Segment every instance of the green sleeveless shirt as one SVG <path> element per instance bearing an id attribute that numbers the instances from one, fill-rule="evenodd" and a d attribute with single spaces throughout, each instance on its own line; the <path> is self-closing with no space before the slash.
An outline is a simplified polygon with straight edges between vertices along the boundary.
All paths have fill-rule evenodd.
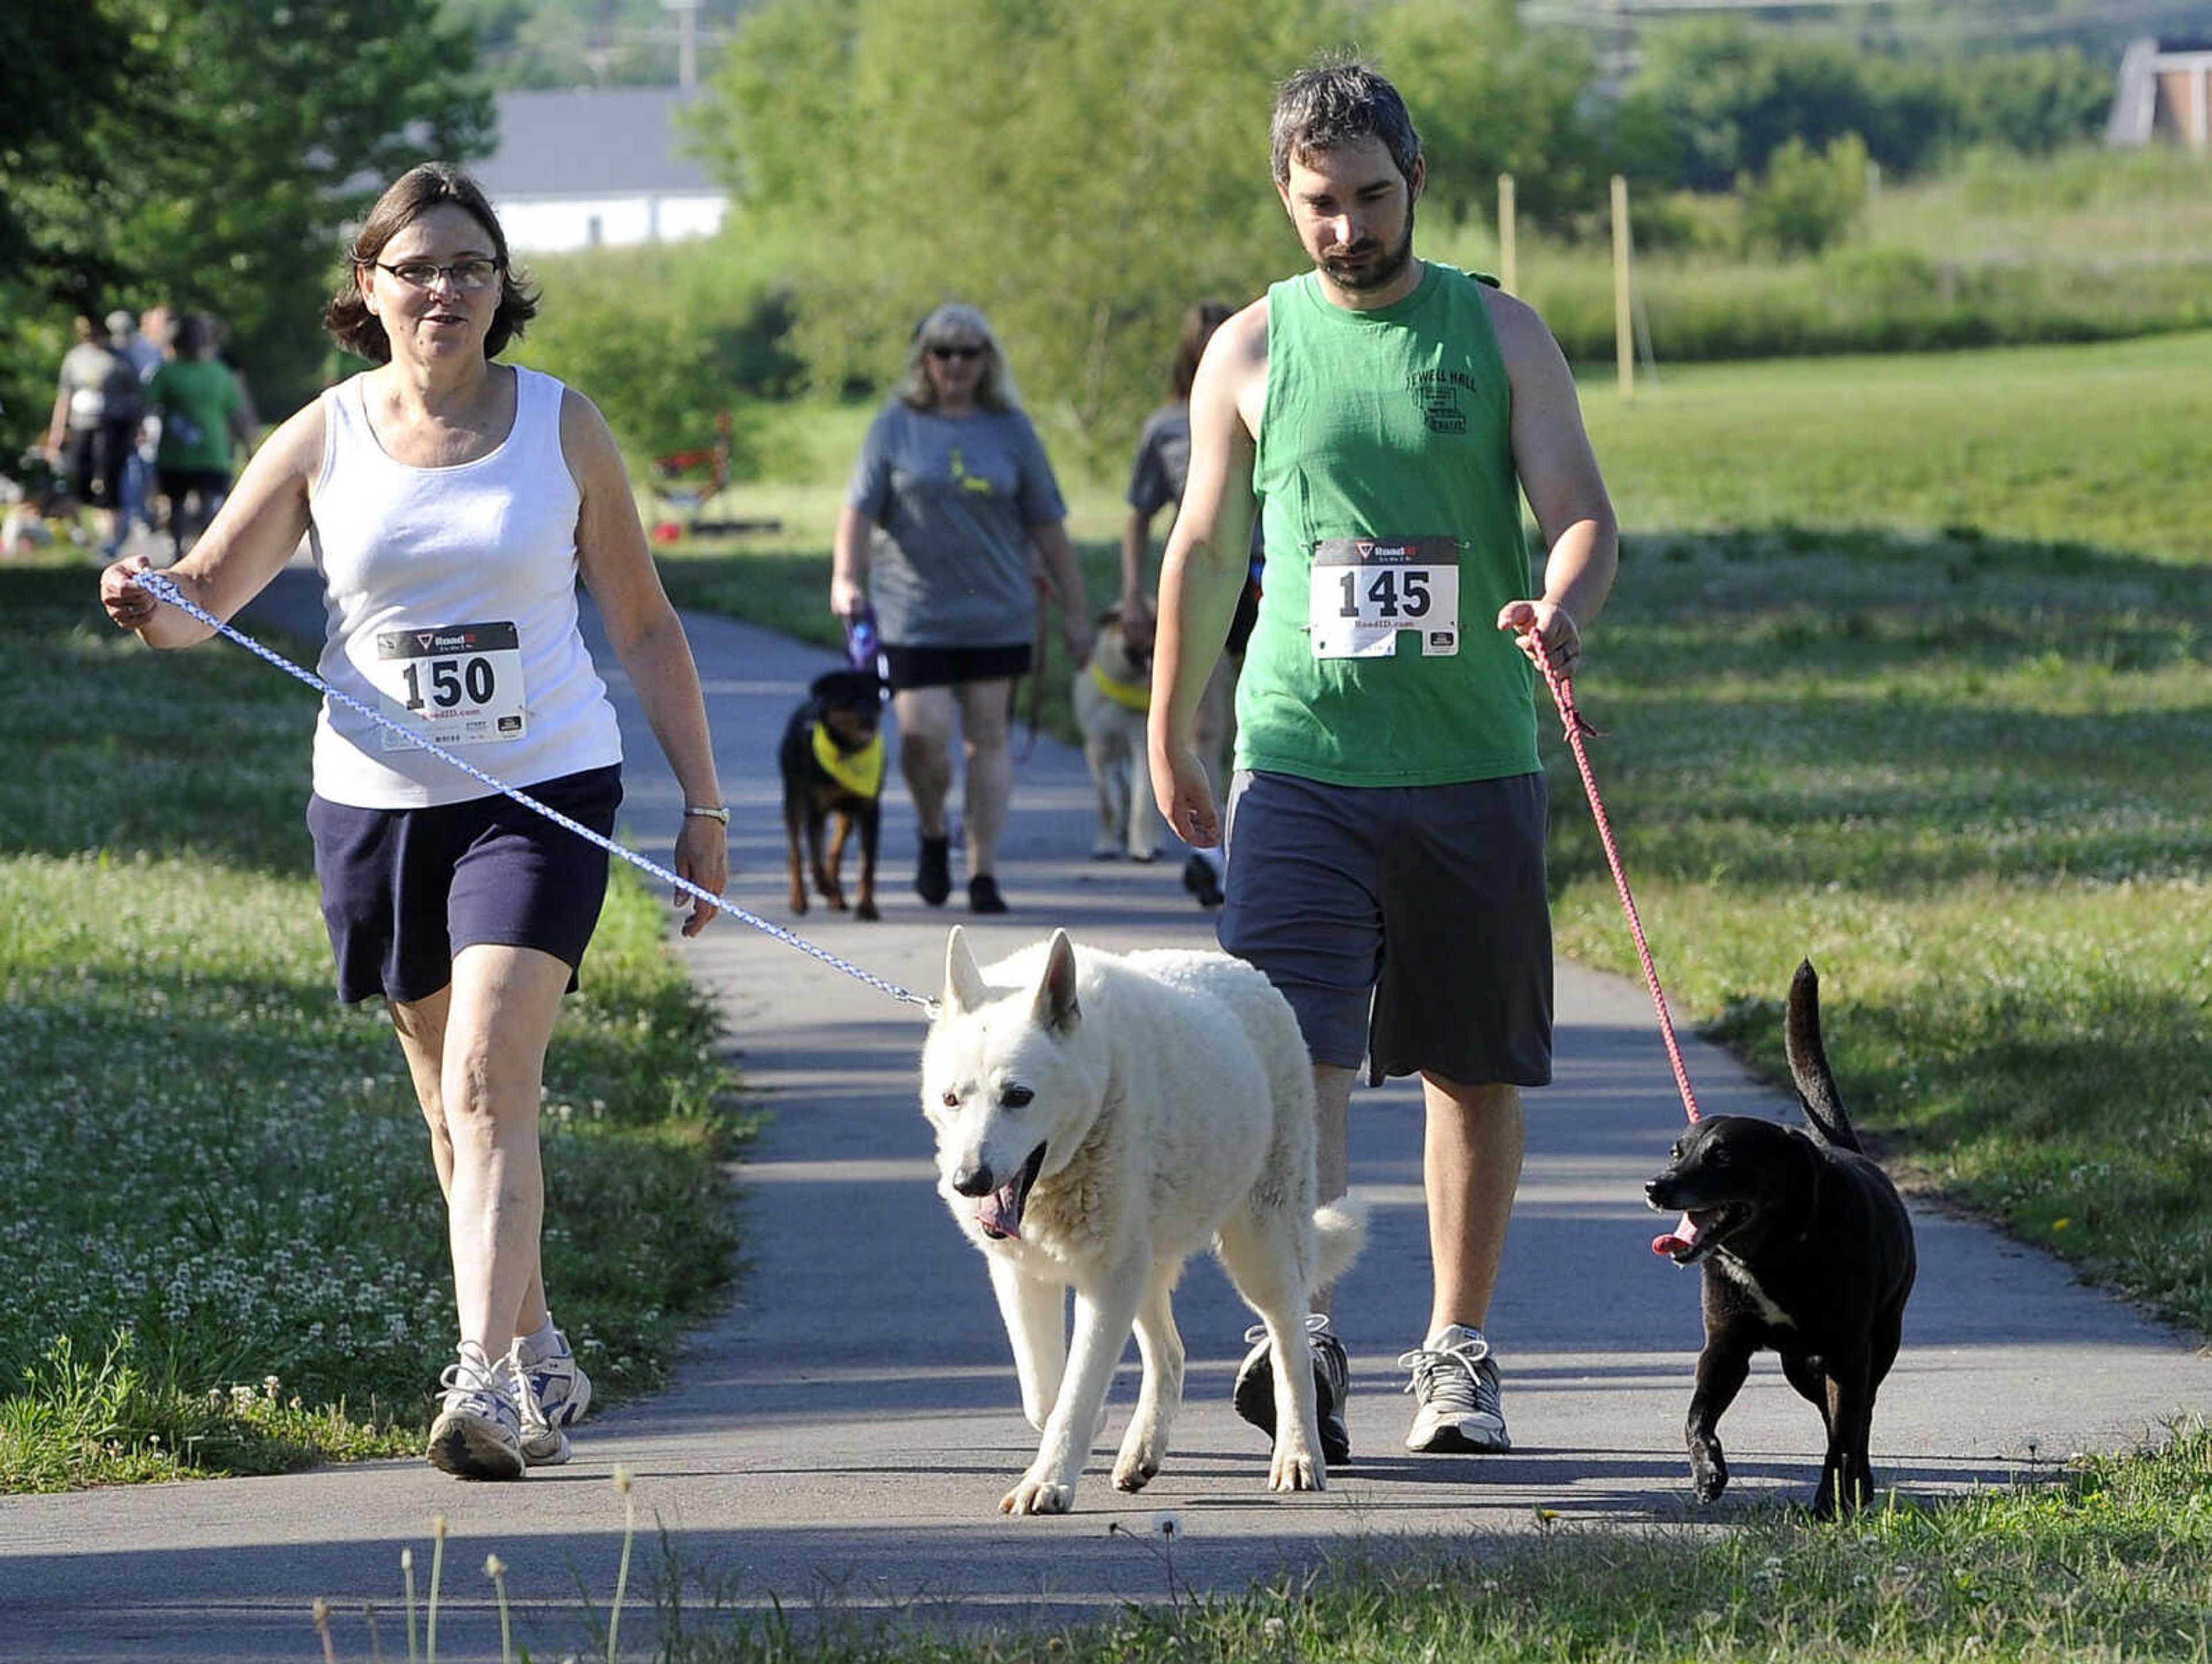
<path id="1" fill-rule="evenodd" d="M 1269 289 L 1267 387 L 1253 479 L 1261 506 L 1266 556 L 1261 605 L 1237 688 L 1237 766 L 1347 786 L 1420 786 L 1499 778 L 1537 769 L 1533 671 L 1510 635 L 1494 628 L 1499 609 L 1533 592 L 1511 447 L 1510 386 L 1478 278 L 1431 262 L 1416 292 L 1389 307 L 1361 313 L 1332 305 L 1310 272 Z M 1456 586 L 1455 620 L 1449 615 L 1447 591 Z"/>

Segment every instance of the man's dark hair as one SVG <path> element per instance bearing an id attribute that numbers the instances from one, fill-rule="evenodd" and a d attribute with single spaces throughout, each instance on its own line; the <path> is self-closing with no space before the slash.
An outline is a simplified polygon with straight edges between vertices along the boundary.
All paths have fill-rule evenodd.
<path id="1" fill-rule="evenodd" d="M 376 262 L 391 239 L 434 207 L 449 203 L 465 210 L 480 223 L 490 240 L 501 274 L 501 299 L 484 342 L 486 358 L 495 357 L 524 328 L 538 310 L 538 296 L 511 268 L 507 243 L 489 198 L 471 175 L 448 162 L 433 161 L 417 165 L 386 189 L 349 246 L 346 281 L 325 309 L 324 327 L 348 350 L 380 365 L 390 361 L 391 348 L 384 326 L 362 300 L 356 280 L 361 269 Z"/>
<path id="2" fill-rule="evenodd" d="M 1421 155 L 1420 141 L 1401 95 L 1390 82 L 1365 63 L 1352 60 L 1321 64 L 1295 74 L 1279 86 L 1271 127 L 1272 174 L 1278 185 L 1287 185 L 1292 161 L 1371 138 L 1381 142 L 1409 185 Z"/>

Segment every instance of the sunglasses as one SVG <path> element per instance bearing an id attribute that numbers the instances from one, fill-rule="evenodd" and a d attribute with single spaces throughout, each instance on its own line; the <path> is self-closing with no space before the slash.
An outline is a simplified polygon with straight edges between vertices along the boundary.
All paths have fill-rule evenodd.
<path id="1" fill-rule="evenodd" d="M 927 349 L 929 355 L 940 361 L 964 361 L 977 359 L 983 355 L 986 349 L 979 345 L 931 345 Z"/>

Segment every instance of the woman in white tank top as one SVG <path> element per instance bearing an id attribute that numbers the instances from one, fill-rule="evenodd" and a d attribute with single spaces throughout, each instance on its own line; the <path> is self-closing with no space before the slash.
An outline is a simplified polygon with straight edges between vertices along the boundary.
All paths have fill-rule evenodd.
<path id="1" fill-rule="evenodd" d="M 325 587 L 328 627 L 321 676 L 517 787 L 544 786 L 599 804 L 611 827 L 621 754 L 613 713 L 577 629 L 576 579 L 588 581 L 615 649 L 686 796 L 675 871 L 717 895 L 727 883 L 726 824 L 698 678 L 680 622 L 660 587 L 616 443 L 595 407 L 551 379 L 494 361 L 537 308 L 508 267 L 507 243 L 489 202 L 465 173 L 434 162 L 411 170 L 384 193 L 353 244 L 353 277 L 325 319 L 342 343 L 377 365 L 290 417 L 252 457 L 215 524 L 167 575 L 197 604 L 228 621 L 310 539 Z M 565 1430 L 588 1405 L 589 1386 L 550 1314 L 539 1266 L 543 1193 L 536 1123 L 544 1052 L 605 889 L 603 853 L 593 890 L 575 855 L 591 847 L 446 764 L 326 700 L 315 738 L 312 826 L 343 999 L 383 993 L 421 1101 L 449 1211 L 460 1344 L 428 1445 L 433 1463 L 463 1478 L 511 1478 L 569 1455 Z M 100 597 L 113 621 L 158 648 L 189 647 L 212 632 L 138 586 L 143 555 L 106 568 Z M 697 903 L 682 927 L 695 935 L 714 910 Z"/>

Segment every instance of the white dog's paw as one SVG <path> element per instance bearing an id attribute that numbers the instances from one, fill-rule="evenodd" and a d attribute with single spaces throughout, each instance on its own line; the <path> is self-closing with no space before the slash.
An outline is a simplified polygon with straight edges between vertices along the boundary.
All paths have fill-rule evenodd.
<path id="1" fill-rule="evenodd" d="M 1271 1462 L 1268 1484 L 1271 1491 L 1281 1492 L 1325 1490 L 1327 1486 L 1325 1465 L 1320 1458 L 1305 1452 L 1286 1453 L 1278 1449 Z"/>
<path id="2" fill-rule="evenodd" d="M 1074 1486 L 1039 1479 L 1032 1475 L 1025 1475 L 1020 1483 L 1003 1497 L 1000 1505 L 1002 1514 L 1017 1515 L 1065 1514 L 1072 1511 Z"/>
<path id="3" fill-rule="evenodd" d="M 1113 1470 L 1112 1479 L 1116 1488 L 1126 1492 L 1139 1491 L 1158 1474 L 1160 1464 L 1157 1456 L 1148 1452 L 1139 1455 L 1124 1454 L 1117 1461 Z"/>

